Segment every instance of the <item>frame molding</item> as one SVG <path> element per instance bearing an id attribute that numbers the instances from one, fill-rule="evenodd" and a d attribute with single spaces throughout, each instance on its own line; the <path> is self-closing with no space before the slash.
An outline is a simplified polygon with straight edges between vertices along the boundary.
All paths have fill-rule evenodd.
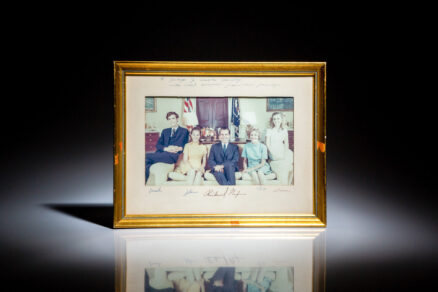
<path id="1" fill-rule="evenodd" d="M 114 191 L 114 228 L 124 228 L 147 227 L 153 228 L 170 227 L 288 227 L 292 226 L 301 227 L 326 227 L 326 62 L 150 62 L 114 61 L 115 94 L 114 101 Z M 127 76 L 188 76 L 236 76 L 243 77 L 247 76 L 276 77 L 313 77 L 314 82 L 313 107 L 313 135 L 314 139 L 313 148 L 313 168 L 314 176 L 313 199 L 314 205 L 312 214 L 301 215 L 281 214 L 235 214 L 231 215 L 203 214 L 193 214 L 185 215 L 177 214 L 155 215 L 127 215 L 125 211 L 126 201 L 125 190 L 126 174 L 125 170 L 126 158 L 126 134 L 125 130 L 126 120 L 126 91 L 125 84 Z"/>

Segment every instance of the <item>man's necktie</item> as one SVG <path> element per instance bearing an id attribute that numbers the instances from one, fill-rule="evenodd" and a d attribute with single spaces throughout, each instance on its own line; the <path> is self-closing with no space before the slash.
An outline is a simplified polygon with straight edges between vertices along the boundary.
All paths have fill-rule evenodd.
<path id="1" fill-rule="evenodd" d="M 225 155 L 226 149 L 226 144 L 223 144 L 223 152 Z"/>
<path id="2" fill-rule="evenodd" d="M 172 127 L 171 137 L 174 137 L 175 133 L 175 129 L 173 128 Z"/>

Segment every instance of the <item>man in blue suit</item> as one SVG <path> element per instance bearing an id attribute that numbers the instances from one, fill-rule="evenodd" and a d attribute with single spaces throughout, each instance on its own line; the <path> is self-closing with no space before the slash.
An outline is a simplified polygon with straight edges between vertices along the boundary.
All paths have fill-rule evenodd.
<path id="1" fill-rule="evenodd" d="M 153 164 L 159 162 L 171 164 L 176 163 L 180 154 L 183 152 L 183 149 L 189 138 L 189 132 L 187 129 L 183 128 L 178 125 L 178 121 L 179 115 L 174 112 L 168 112 L 165 118 L 169 121 L 170 127 L 163 130 L 159 139 L 156 145 L 156 153 L 151 153 L 146 155 L 146 183 L 149 177 L 150 168 Z"/>
<path id="2" fill-rule="evenodd" d="M 239 153 L 238 146 L 229 142 L 230 138 L 230 133 L 229 129 L 221 129 L 219 134 L 219 138 L 221 142 L 211 146 L 208 163 L 212 170 L 212 174 L 213 174 L 220 185 L 235 185 L 235 171 L 238 171 L 238 167 Z"/>

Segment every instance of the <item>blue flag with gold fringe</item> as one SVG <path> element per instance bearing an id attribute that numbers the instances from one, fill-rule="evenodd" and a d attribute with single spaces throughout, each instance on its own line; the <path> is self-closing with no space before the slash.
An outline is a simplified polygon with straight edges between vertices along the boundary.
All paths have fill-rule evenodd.
<path id="1" fill-rule="evenodd" d="M 240 114 L 239 101 L 237 97 L 233 97 L 232 100 L 232 114 L 231 121 L 232 123 L 235 127 L 235 137 L 237 138 L 239 135 L 240 117 Z"/>

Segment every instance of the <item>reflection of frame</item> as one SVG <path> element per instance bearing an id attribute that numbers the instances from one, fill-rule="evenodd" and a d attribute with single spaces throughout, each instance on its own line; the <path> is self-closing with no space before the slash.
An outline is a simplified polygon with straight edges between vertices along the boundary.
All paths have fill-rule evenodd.
<path id="1" fill-rule="evenodd" d="M 271 111 L 293 111 L 294 109 L 294 102 L 293 97 L 289 98 L 289 97 L 284 98 L 278 97 L 271 97 L 271 98 L 267 100 L 266 108 L 268 112 Z"/>
<path id="2" fill-rule="evenodd" d="M 325 181 L 325 63 L 212 63 L 190 62 L 128 62 L 114 62 L 115 84 L 114 214 L 114 227 L 119 228 L 144 227 L 188 227 L 285 226 L 320 227 L 325 225 L 326 216 L 325 197 L 326 192 Z M 209 119 L 196 109 L 202 97 L 211 101 L 210 107 L 217 114 L 220 106 L 224 115 L 220 114 L 209 122 L 223 118 L 231 131 L 232 138 L 228 143 L 240 146 L 237 158 L 241 159 L 243 147 L 255 142 L 243 134 L 248 126 L 257 127 L 263 132 L 257 136 L 262 144 L 267 144 L 268 127 L 275 127 L 273 113 L 265 109 L 265 104 L 270 104 L 278 110 L 283 109 L 281 120 L 293 125 L 293 129 L 287 127 L 278 129 L 273 144 L 286 152 L 266 151 L 274 155 L 266 160 L 271 166 L 273 179 L 245 182 L 241 164 L 235 166 L 235 182 L 226 184 L 210 172 L 198 170 L 201 174 L 198 183 L 188 183 L 188 174 L 177 174 L 177 168 L 183 159 L 187 138 L 181 146 L 170 143 L 179 139 L 178 130 L 174 133 L 171 129 L 181 129 L 184 134 L 195 125 Z M 152 165 L 147 163 L 155 153 L 173 152 L 172 160 L 155 160 Z M 202 143 L 211 145 L 205 156 L 220 155 L 224 152 L 210 151 L 217 137 Z M 154 112 L 143 111 L 148 97 L 154 97 Z M 145 171 L 154 169 L 155 180 L 145 182 Z M 274 163 L 282 164 L 291 171 L 275 171 Z M 293 97 L 294 106 L 282 99 Z M 271 97 L 282 100 L 278 102 L 267 102 Z M 178 117 L 166 116 L 170 112 L 176 112 Z M 283 175 L 290 183 L 281 183 Z M 294 116 L 294 107 L 301 115 Z M 270 115 L 273 122 L 267 121 Z M 176 121 L 176 128 L 171 124 Z M 296 138 L 294 133 L 301 133 Z M 168 143 L 158 147 L 160 143 Z"/>
<path id="3" fill-rule="evenodd" d="M 213 282 L 211 278 L 223 278 L 228 274 L 228 280 L 222 281 L 225 285 L 233 283 L 235 288 L 227 291 L 311 291 L 320 292 L 325 291 L 325 233 L 319 229 L 307 230 L 300 229 L 295 231 L 289 229 L 269 232 L 246 230 L 242 232 L 235 232 L 233 240 L 229 240 L 229 233 L 215 230 L 209 233 L 201 233 L 196 230 L 180 232 L 176 230 L 169 232 L 165 230 L 152 233 L 124 232 L 115 234 L 116 273 L 115 275 L 116 291 L 120 292 L 165 290 L 174 291 L 210 291 L 206 287 Z M 180 289 L 183 287 L 197 288 L 192 290 Z M 261 254 L 260 250 L 270 250 Z M 256 246 L 256 248 L 247 248 L 251 246 Z"/>
<path id="4" fill-rule="evenodd" d="M 155 112 L 157 111 L 156 100 L 154 97 L 145 97 L 145 111 L 148 112 Z"/>

